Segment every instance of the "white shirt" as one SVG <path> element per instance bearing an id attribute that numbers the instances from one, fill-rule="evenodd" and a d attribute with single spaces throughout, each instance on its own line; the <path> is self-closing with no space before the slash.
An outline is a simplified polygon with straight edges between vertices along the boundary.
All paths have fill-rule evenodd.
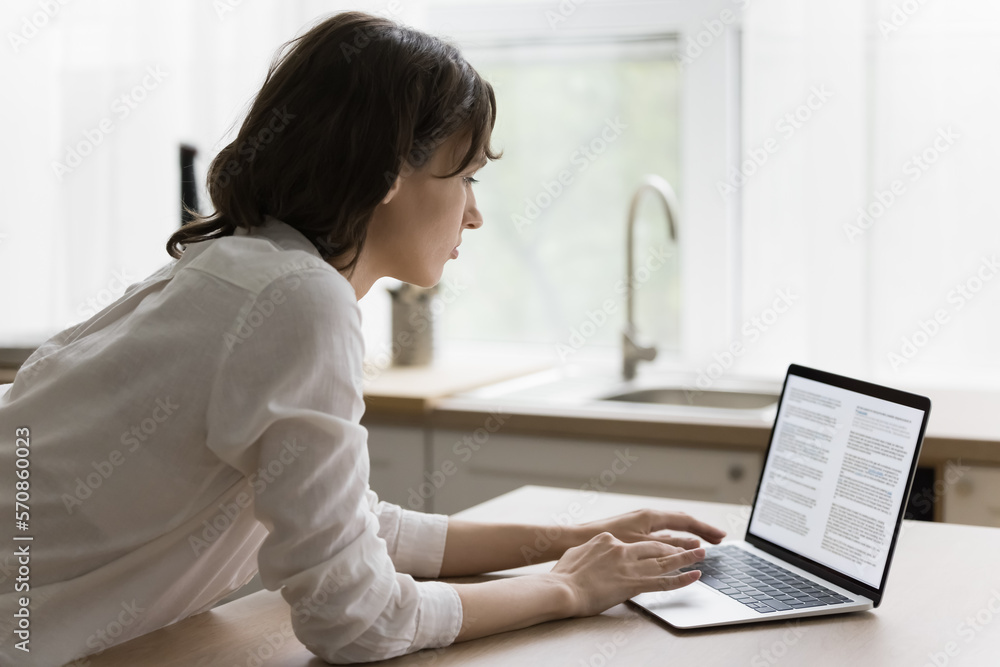
<path id="1" fill-rule="evenodd" d="M 368 486 L 367 431 L 358 424 L 363 411 L 360 313 L 354 290 L 299 231 L 270 217 L 263 228 L 188 246 L 182 257 L 127 289 L 123 297 L 83 323 L 54 335 L 24 363 L 12 385 L 0 387 L 0 582 L 0 664 L 54 665 L 96 652 L 207 609 L 260 571 L 265 588 L 280 591 L 291 608 L 291 624 L 298 639 L 320 657 L 335 663 L 373 660 L 452 643 L 460 630 L 463 609 L 455 588 L 442 582 L 416 582 L 413 577 L 437 577 L 443 557 L 448 517 L 411 511 L 380 501 Z M 30 428 L 30 520 L 27 532 L 14 527 L 14 433 L 17 426 Z M 20 596 L 30 596 L 30 654 L 16 649 L 12 625 Z M 30 593 L 14 591 L 19 564 L 12 550 L 30 544 Z M 13 542 L 13 535 L 32 535 L 33 541 Z"/>

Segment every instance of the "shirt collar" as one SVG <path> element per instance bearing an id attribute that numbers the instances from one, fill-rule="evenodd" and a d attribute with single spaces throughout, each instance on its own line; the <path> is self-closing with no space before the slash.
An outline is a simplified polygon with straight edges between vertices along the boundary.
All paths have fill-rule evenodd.
<path id="1" fill-rule="evenodd" d="M 234 232 L 233 236 L 265 237 L 275 242 L 284 249 L 298 249 L 303 250 L 322 260 L 322 257 L 312 242 L 307 239 L 302 233 L 290 225 L 267 214 L 263 225 L 253 227 L 248 230 L 239 226 Z"/>
<path id="2" fill-rule="evenodd" d="M 284 249 L 300 249 L 305 251 L 325 262 L 317 249 L 303 234 L 293 227 L 267 214 L 262 225 L 253 227 L 249 230 L 239 227 L 233 232 L 233 236 L 265 237 L 271 240 Z M 170 277 L 174 276 L 178 271 L 211 245 L 210 240 L 192 244 L 185 248 L 181 258 L 174 262 L 170 272 Z"/>

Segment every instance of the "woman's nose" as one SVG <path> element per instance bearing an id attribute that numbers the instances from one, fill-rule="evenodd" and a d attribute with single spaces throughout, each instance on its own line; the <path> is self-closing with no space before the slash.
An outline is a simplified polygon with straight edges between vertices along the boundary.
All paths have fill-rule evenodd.
<path id="1" fill-rule="evenodd" d="M 484 221 L 483 217 L 477 206 L 475 195 L 470 191 L 467 202 L 467 206 L 463 220 L 463 227 L 471 229 L 476 229 L 482 226 Z"/>

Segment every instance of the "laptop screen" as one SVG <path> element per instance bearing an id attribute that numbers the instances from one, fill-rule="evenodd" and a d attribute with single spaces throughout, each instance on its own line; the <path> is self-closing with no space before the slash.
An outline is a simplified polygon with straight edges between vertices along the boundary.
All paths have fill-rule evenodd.
<path id="1" fill-rule="evenodd" d="M 792 365 L 787 376 L 749 526 L 748 533 L 879 590 L 885 572 L 930 406 L 926 399 Z M 908 406 L 886 398 L 895 394 L 911 399 Z M 813 378 L 801 376 L 795 369 L 800 369 Z M 926 403 L 926 410 L 912 406 Z"/>

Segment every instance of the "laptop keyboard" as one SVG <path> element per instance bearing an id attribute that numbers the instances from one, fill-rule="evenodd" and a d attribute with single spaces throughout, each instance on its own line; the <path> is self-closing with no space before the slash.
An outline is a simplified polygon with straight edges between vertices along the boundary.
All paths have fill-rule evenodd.
<path id="1" fill-rule="evenodd" d="M 700 581 L 752 609 L 763 614 L 781 611 L 833 605 L 851 601 L 850 599 L 733 545 L 724 545 L 706 550 L 706 557 L 698 563 L 680 569 L 679 571 L 702 570 Z"/>

